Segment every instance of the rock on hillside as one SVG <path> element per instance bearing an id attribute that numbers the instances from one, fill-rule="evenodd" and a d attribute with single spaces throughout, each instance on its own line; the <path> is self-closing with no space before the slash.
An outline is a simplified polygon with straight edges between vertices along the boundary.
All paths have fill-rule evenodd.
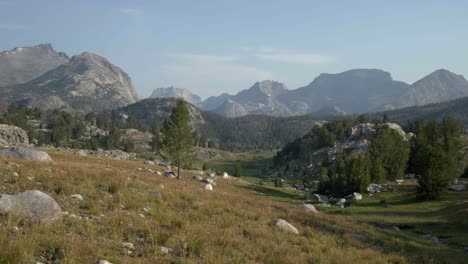
<path id="1" fill-rule="evenodd" d="M 0 87 L 25 83 L 32 80 L 57 67 L 69 61 L 68 56 L 64 53 L 56 52 L 50 44 L 42 44 L 31 47 L 18 47 L 8 51 L 0 52 Z"/>
<path id="2" fill-rule="evenodd" d="M 432 73 L 411 85 L 410 89 L 403 93 L 394 104 L 395 108 L 400 108 L 410 106 L 424 105 L 428 104 L 441 102 L 468 96 L 468 81 L 462 76 L 443 69 L 441 69 Z"/>
<path id="3" fill-rule="evenodd" d="M 27 145 L 29 144 L 29 140 L 28 135 L 24 130 L 18 127 L 2 124 L 0 124 L 0 145 Z"/>
<path id="4" fill-rule="evenodd" d="M 5 157 L 19 159 L 29 160 L 41 162 L 53 162 L 52 158 L 45 152 L 23 147 L 6 147 L 8 148 L 4 148 L 0 149 L 0 157 Z"/>
<path id="5" fill-rule="evenodd" d="M 48 195 L 40 191 L 34 190 L 27 191 L 13 195 L 1 194 L 0 197 L 0 214 L 7 215 L 13 215 L 25 217 L 29 222 L 36 223 L 49 223 L 60 219 L 62 215 L 62 210 L 55 200 Z"/>
<path id="6" fill-rule="evenodd" d="M 118 67 L 112 64 L 103 57 L 87 52 L 80 55 L 73 56 L 68 62 L 27 83 L 19 85 L 6 87 L 0 90 L 0 94 L 7 102 L 19 102 L 43 109 L 52 109 L 56 108 L 69 109 L 83 113 L 113 109 L 136 102 L 138 98 L 137 94 L 128 75 Z"/>
<path id="7" fill-rule="evenodd" d="M 171 87 L 165 88 L 159 88 L 155 89 L 149 98 L 181 98 L 190 103 L 196 106 L 198 106 L 202 103 L 202 99 L 197 95 L 193 94 L 188 90 L 184 88 L 176 88 L 172 86 Z"/>

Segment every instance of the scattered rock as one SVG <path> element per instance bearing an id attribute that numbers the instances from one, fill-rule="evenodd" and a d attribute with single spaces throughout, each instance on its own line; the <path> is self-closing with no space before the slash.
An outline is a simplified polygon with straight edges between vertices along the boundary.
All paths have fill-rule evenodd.
<path id="1" fill-rule="evenodd" d="M 356 192 L 353 192 L 353 193 L 345 198 L 348 200 L 355 201 L 362 200 L 362 195 Z"/>
<path id="2" fill-rule="evenodd" d="M 177 179 L 177 177 L 174 172 L 166 172 L 165 171 L 164 176 L 169 178 L 172 179 Z"/>
<path id="3" fill-rule="evenodd" d="M 213 186 L 212 185 L 208 183 L 208 185 L 207 183 L 204 187 L 205 190 L 213 191 Z"/>
<path id="4" fill-rule="evenodd" d="M 216 186 L 216 181 L 215 183 L 214 179 L 208 178 L 209 179 L 204 179 L 203 182 L 205 182 L 212 185 L 212 186 Z"/>
<path id="5" fill-rule="evenodd" d="M 55 200 L 48 195 L 38 190 L 31 190 L 13 195 L 2 194 L 0 197 L 0 214 L 11 214 L 26 217 L 29 222 L 38 223 L 38 222 L 45 223 L 49 223 L 60 219 L 62 215 L 62 210 Z"/>
<path id="6" fill-rule="evenodd" d="M 74 194 L 70 196 L 71 198 L 76 199 L 80 201 L 83 201 L 84 199 L 82 195 L 78 194 Z"/>
<path id="7" fill-rule="evenodd" d="M 456 184 L 455 185 L 451 185 L 447 188 L 450 190 L 455 191 L 461 191 L 466 189 L 466 186 L 462 184 Z"/>
<path id="8" fill-rule="evenodd" d="M 328 196 L 314 193 L 309 193 L 306 198 L 306 200 L 322 202 L 328 202 Z"/>
<path id="9" fill-rule="evenodd" d="M 84 157 L 88 156 L 87 152 L 83 150 L 79 150 L 75 152 L 76 157 L 77 156 Z"/>
<path id="10" fill-rule="evenodd" d="M 346 203 L 346 199 L 342 198 L 340 198 L 340 200 L 339 198 L 335 204 L 336 207 L 344 208 Z"/>
<path id="11" fill-rule="evenodd" d="M 291 232 L 295 234 L 299 234 L 299 233 L 298 229 L 289 223 L 285 220 L 281 219 L 276 219 L 272 221 L 272 224 L 276 226 L 277 228 L 287 232 Z"/>
<path id="12" fill-rule="evenodd" d="M 97 264 L 114 264 L 106 260 L 99 260 L 98 259 Z"/>
<path id="13" fill-rule="evenodd" d="M 229 174 L 227 172 L 223 172 L 221 175 L 222 178 L 228 179 L 229 178 Z"/>
<path id="14" fill-rule="evenodd" d="M 174 251 L 174 249 L 168 247 L 162 246 L 160 247 L 161 253 L 166 254 L 172 254 Z"/>
<path id="15" fill-rule="evenodd" d="M 0 157 L 6 157 L 20 159 L 37 161 L 42 162 L 53 162 L 53 161 L 49 155 L 45 152 L 23 147 L 9 147 L 1 149 L 0 150 Z"/>
<path id="16" fill-rule="evenodd" d="M 156 171 L 156 174 L 161 175 L 163 174 L 159 171 Z"/>
<path id="17" fill-rule="evenodd" d="M 149 165 L 155 165 L 155 162 L 150 160 L 146 160 L 145 159 L 144 164 Z"/>
<path id="18" fill-rule="evenodd" d="M 4 124 L 0 124 L 0 145 L 28 145 L 29 143 L 29 138 L 27 133 L 22 129 L 18 127 Z"/>
<path id="19" fill-rule="evenodd" d="M 381 190 L 382 186 L 379 184 L 371 184 L 367 187 L 367 191 L 370 193 L 379 193 Z"/>
<path id="20" fill-rule="evenodd" d="M 128 242 L 124 242 L 120 244 L 121 247 L 126 249 L 133 250 L 135 249 L 134 245 L 132 243 Z"/>
<path id="21" fill-rule="evenodd" d="M 300 204 L 298 205 L 297 206 L 297 207 L 303 209 L 307 212 L 318 213 L 318 212 L 315 207 L 311 204 Z"/>
<path id="22" fill-rule="evenodd" d="M 195 180 L 199 181 L 203 181 L 203 177 L 199 175 L 194 175 L 192 178 Z"/>

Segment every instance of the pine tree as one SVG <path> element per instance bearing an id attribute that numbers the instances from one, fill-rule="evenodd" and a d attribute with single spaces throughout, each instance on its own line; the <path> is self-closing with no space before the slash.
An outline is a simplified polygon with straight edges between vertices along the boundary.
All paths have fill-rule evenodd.
<path id="1" fill-rule="evenodd" d="M 178 100 L 175 107 L 172 110 L 170 118 L 165 122 L 163 131 L 164 133 L 164 137 L 161 145 L 164 156 L 178 168 L 177 175 L 180 179 L 180 167 L 184 164 L 188 164 L 192 156 L 192 136 L 189 124 L 190 115 L 185 103 L 183 100 Z"/>
<path id="2" fill-rule="evenodd" d="M 241 168 L 240 164 L 236 164 L 234 170 L 235 171 L 234 176 L 237 177 L 241 177 Z"/>

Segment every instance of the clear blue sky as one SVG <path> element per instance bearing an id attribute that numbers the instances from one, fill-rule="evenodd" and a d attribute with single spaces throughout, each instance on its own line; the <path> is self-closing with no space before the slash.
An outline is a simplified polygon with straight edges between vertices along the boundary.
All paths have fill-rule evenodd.
<path id="1" fill-rule="evenodd" d="M 172 86 L 187 88 L 203 97 L 228 92 L 232 93 L 249 87 L 256 81 L 267 79 L 283 81 L 291 90 L 306 85 L 322 72 L 335 73 L 354 68 L 378 68 L 391 72 L 394 78 L 411 83 L 437 69 L 444 68 L 460 74 L 468 75 L 468 1 L 395 0 L 341 1 L 210 0 L 125 1 L 107 0 L 95 1 L 0 0 L 0 50 L 7 50 L 19 46 L 28 46 L 43 43 L 52 43 L 55 49 L 72 55 L 87 51 L 102 55 L 128 72 L 141 96 L 147 96 L 154 88 Z"/>

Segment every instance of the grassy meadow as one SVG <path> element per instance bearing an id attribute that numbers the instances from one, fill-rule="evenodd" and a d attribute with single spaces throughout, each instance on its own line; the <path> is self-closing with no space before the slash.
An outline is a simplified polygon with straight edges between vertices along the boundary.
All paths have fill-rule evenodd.
<path id="1" fill-rule="evenodd" d="M 28 161 L 0 159 L 0 186 L 2 193 L 14 193 L 35 189 L 43 191 L 51 195 L 68 214 L 56 223 L 31 225 L 17 217 L 2 217 L 0 223 L 0 263 L 94 263 L 102 258 L 113 263 L 397 263 L 463 263 L 467 256 L 461 247 L 466 245 L 466 224 L 467 192 L 444 201 L 425 204 L 411 203 L 402 197 L 391 194 L 380 194 L 364 200 L 353 207 L 342 210 L 317 206 L 320 213 L 316 214 L 306 212 L 294 206 L 302 201 L 303 194 L 287 189 L 255 184 L 241 179 L 218 179 L 213 191 L 203 190 L 203 184 L 191 179 L 193 172 L 183 171 L 183 180 L 173 180 L 148 172 L 145 168 L 162 171 L 162 167 L 146 165 L 141 161 L 121 161 L 88 157 L 78 157 L 68 152 L 49 152 L 56 163 L 47 165 Z M 429 232 L 442 237 L 445 228 L 450 236 L 448 240 L 450 247 L 441 247 L 419 238 L 417 234 Z M 299 229 L 299 235 L 283 232 L 270 225 L 271 220 L 281 217 Z M 371 222 L 380 220 L 397 225 L 408 223 L 416 228 L 400 231 L 378 229 Z M 133 243 L 135 247 L 131 253 L 120 246 L 123 241 Z M 383 209 L 379 203 L 384 198 L 392 207 Z M 162 245 L 174 249 L 170 255 L 161 251 Z M 72 198 L 72 194 L 82 194 L 83 201 Z"/>

